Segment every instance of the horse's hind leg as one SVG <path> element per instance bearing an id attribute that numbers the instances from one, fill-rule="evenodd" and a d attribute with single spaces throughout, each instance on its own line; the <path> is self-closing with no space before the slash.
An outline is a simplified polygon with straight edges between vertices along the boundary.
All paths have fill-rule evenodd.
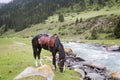
<path id="1" fill-rule="evenodd" d="M 33 47 L 34 53 L 35 65 L 36 66 L 38 66 L 37 61 L 37 48 L 35 47 Z"/>
<path id="2" fill-rule="evenodd" d="M 36 41 L 35 39 L 32 39 L 32 42 L 33 54 L 35 61 L 35 66 L 38 66 L 37 61 L 38 48 L 38 44 L 37 46 Z"/>
<path id="3" fill-rule="evenodd" d="M 40 57 L 41 49 L 43 48 L 39 47 L 38 48 L 38 54 L 37 54 L 40 65 L 41 67 L 43 65 L 40 59 Z"/>

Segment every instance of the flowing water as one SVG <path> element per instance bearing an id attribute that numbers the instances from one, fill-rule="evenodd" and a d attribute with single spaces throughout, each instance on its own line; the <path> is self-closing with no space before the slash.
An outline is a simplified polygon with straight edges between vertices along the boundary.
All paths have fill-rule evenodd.
<path id="1" fill-rule="evenodd" d="M 65 48 L 66 47 L 70 48 L 74 51 L 73 52 L 77 54 L 77 56 L 78 56 L 88 61 L 93 61 L 107 67 L 107 69 L 111 72 L 117 72 L 115 71 L 120 72 L 120 52 L 116 52 L 108 51 L 102 46 L 97 45 L 93 44 L 84 43 L 80 43 L 68 42 L 70 43 L 65 43 L 63 44 Z"/>

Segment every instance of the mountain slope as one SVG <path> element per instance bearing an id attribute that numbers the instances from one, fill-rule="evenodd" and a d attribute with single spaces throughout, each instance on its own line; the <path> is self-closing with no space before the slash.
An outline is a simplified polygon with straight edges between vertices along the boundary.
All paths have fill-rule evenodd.
<path id="1" fill-rule="evenodd" d="M 110 7 L 120 3 L 120 1 L 118 0 L 12 0 L 14 1 L 5 6 L 1 9 L 0 10 L 0 26 L 1 28 L 4 24 L 4 31 L 7 31 L 9 29 L 15 29 L 15 31 L 19 31 L 25 29 L 26 27 L 30 27 L 30 25 L 40 23 L 47 19 L 49 16 L 53 15 L 56 11 L 57 10 L 61 9 L 65 9 L 65 11 L 76 12 L 80 12 L 86 10 L 98 10 L 105 6 L 109 6 Z M 58 14 L 61 13 L 63 12 L 58 12 Z"/>
<path id="2" fill-rule="evenodd" d="M 64 37 L 77 37 L 78 39 L 82 38 L 91 39 L 95 39 L 114 38 L 114 29 L 118 23 L 120 14 L 120 1 L 118 0 L 100 0 L 103 2 L 99 2 L 99 0 L 59 0 L 49 0 L 49 4 L 48 1 L 48 0 L 23 0 L 14 0 L 14 1 L 6 6 L 0 10 L 0 26 L 1 24 L 0 30 L 0 34 L 4 35 L 5 36 L 13 36 L 28 37 L 33 36 L 39 33 L 42 33 L 49 32 L 53 34 L 56 33 Z M 62 14 L 64 18 L 64 22 L 59 22 L 58 19 L 60 13 L 60 15 Z M 97 35 L 93 35 L 94 32 L 96 34 L 97 31 Z M 16 34 L 16 31 L 20 31 L 18 32 Z M 112 28 L 109 27 L 112 26 Z"/>
<path id="3" fill-rule="evenodd" d="M 4 3 L 0 3 L 0 8 L 4 6 L 6 4 Z"/>
<path id="4" fill-rule="evenodd" d="M 29 27 L 29 25 L 38 23 L 42 22 L 46 19 L 48 19 L 46 18 L 54 13 L 54 11 L 55 11 L 61 7 L 65 7 L 70 5 L 72 0 L 59 0 L 61 1 L 57 0 L 12 0 L 14 1 L 10 3 L 1 9 L 0 10 L 0 26 L 5 25 L 5 31 L 6 31 L 11 28 L 17 30 L 15 31 L 19 31 L 27 27 Z"/>
<path id="5" fill-rule="evenodd" d="M 114 29 L 117 25 L 119 20 L 120 20 L 120 7 L 113 7 L 109 8 L 105 8 L 98 11 L 85 11 L 81 13 L 74 13 L 68 12 L 70 13 L 64 13 L 64 22 L 58 22 L 58 14 L 54 14 L 54 15 L 49 17 L 44 23 L 40 23 L 40 24 L 33 25 L 29 28 L 27 28 L 21 31 L 16 33 L 12 30 L 11 30 L 6 33 L 4 33 L 4 37 L 6 35 L 10 36 L 25 37 L 30 37 L 40 33 L 44 33 L 49 32 L 52 34 L 57 33 L 59 36 L 64 38 L 64 37 L 68 39 L 71 38 L 79 40 L 80 39 L 93 39 L 94 37 L 95 36 L 96 39 L 110 39 L 115 38 L 114 35 Z M 78 23 L 76 25 L 76 19 L 78 19 Z M 95 33 L 97 35 L 91 35 L 93 34 L 91 33 Z"/>

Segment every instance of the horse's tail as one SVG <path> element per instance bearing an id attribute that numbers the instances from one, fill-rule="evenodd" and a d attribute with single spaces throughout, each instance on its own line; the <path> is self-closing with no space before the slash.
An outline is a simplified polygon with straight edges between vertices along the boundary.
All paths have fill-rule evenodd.
<path id="1" fill-rule="evenodd" d="M 32 40 L 32 46 L 34 58 L 36 59 L 37 48 L 36 45 L 37 45 L 36 42 L 35 38 L 36 40 L 35 36 Z"/>
<path id="2" fill-rule="evenodd" d="M 38 45 L 38 41 L 39 35 L 35 35 L 37 36 L 33 37 L 32 42 L 33 53 L 35 60 L 36 58 L 36 57 L 38 53 L 37 54 Z"/>

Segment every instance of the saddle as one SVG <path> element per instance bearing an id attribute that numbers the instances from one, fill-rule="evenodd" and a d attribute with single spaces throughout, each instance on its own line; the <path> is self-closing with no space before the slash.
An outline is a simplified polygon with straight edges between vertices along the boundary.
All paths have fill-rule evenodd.
<path id="1" fill-rule="evenodd" d="M 38 40 L 38 42 L 41 46 L 42 47 L 44 45 L 50 47 L 54 47 L 55 41 L 57 37 L 57 35 L 50 36 L 45 34 L 41 36 Z"/>

